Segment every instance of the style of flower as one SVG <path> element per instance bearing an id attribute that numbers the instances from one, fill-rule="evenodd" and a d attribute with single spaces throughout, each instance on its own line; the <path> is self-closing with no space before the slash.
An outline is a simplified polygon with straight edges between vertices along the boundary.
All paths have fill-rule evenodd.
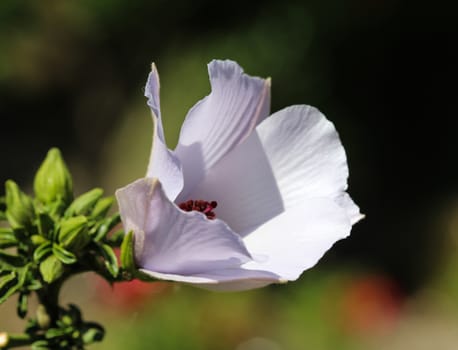
<path id="1" fill-rule="evenodd" d="M 173 151 L 167 148 L 163 131 L 159 100 L 159 77 L 154 64 L 148 79 L 145 92 L 154 120 L 153 145 L 146 177 L 118 190 L 116 194 L 125 231 L 134 231 L 134 254 L 137 265 L 141 271 L 155 278 L 182 282 L 217 290 L 245 290 L 298 279 L 303 271 L 313 266 L 336 241 L 348 236 L 353 224 L 362 218 L 358 208 L 346 192 L 348 172 L 345 152 L 334 127 L 317 109 L 306 105 L 298 105 L 286 108 L 269 116 L 270 104 L 270 79 L 263 79 L 246 75 L 238 64 L 232 61 L 213 60 L 208 67 L 212 92 L 195 105 L 188 113 L 181 129 L 178 145 Z"/>

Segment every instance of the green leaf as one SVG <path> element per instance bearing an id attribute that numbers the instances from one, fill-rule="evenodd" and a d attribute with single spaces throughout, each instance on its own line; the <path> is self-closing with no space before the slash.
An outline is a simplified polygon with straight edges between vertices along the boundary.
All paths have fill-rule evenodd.
<path id="1" fill-rule="evenodd" d="M 76 215 L 85 215 L 91 211 L 102 196 L 103 194 L 103 190 L 99 188 L 94 189 L 89 191 L 83 194 L 76 198 L 68 208 L 65 213 L 65 217 L 70 217 Z"/>
<path id="2" fill-rule="evenodd" d="M 69 265 L 75 263 L 77 260 L 76 256 L 59 245 L 55 243 L 54 243 L 52 247 L 53 254 L 63 263 Z"/>
<path id="3" fill-rule="evenodd" d="M 0 227 L 0 249 L 3 248 L 7 248 L 15 246 L 19 243 L 18 242 L 12 230 L 8 228 L 4 228 Z"/>
<path id="4" fill-rule="evenodd" d="M 49 255 L 40 265 L 40 272 L 45 282 L 50 283 L 51 283 L 61 277 L 64 271 L 64 267 L 61 261 L 54 255 Z"/>
<path id="5" fill-rule="evenodd" d="M 50 344 L 45 340 L 38 340 L 31 344 L 31 350 L 51 350 Z"/>
<path id="6" fill-rule="evenodd" d="M 109 273 L 115 278 L 117 277 L 119 270 L 119 268 L 117 258 L 113 250 L 109 245 L 105 244 L 98 244 L 98 248 L 99 247 L 101 252 L 104 259 L 104 263 Z"/>
<path id="7" fill-rule="evenodd" d="M 24 292 L 19 293 L 19 297 L 17 307 L 17 312 L 18 316 L 22 319 L 27 315 L 28 307 L 28 293 Z"/>
<path id="8" fill-rule="evenodd" d="M 91 217 L 95 219 L 104 218 L 110 209 L 114 201 L 114 197 L 109 196 L 111 197 L 106 197 L 99 200 L 95 206 L 91 214 Z"/>
<path id="9" fill-rule="evenodd" d="M 67 205 L 73 200 L 73 187 L 72 178 L 68 169 L 61 155 L 60 151 L 56 148 L 52 148 L 48 153 L 45 159 L 36 173 L 34 181 L 34 188 L 36 196 L 43 204 L 50 204 L 60 200 Z"/>
<path id="10" fill-rule="evenodd" d="M 105 333 L 105 332 L 104 328 L 100 325 L 96 323 L 86 323 L 85 326 L 86 330 L 83 330 L 82 339 L 84 344 L 91 344 L 95 342 L 99 342 L 103 340 Z"/>
<path id="11" fill-rule="evenodd" d="M 33 255 L 33 259 L 35 262 L 39 262 L 43 260 L 45 258 L 52 253 L 52 243 L 48 241 L 46 241 L 36 248 Z"/>
<path id="12" fill-rule="evenodd" d="M 94 240 L 98 242 L 105 238 L 109 231 L 121 222 L 120 216 L 119 213 L 118 213 L 113 216 L 108 218 L 101 224 L 96 233 Z"/>
<path id="13" fill-rule="evenodd" d="M 4 271 L 0 276 L 0 304 L 2 303 L 17 290 L 17 286 L 19 282 L 18 274 L 14 271 Z"/>

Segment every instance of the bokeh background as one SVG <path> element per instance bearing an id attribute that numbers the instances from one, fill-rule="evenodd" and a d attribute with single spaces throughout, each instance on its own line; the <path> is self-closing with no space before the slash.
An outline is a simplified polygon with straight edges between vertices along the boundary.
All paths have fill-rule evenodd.
<path id="1" fill-rule="evenodd" d="M 151 145 L 151 119 L 142 94 L 151 61 L 156 62 L 161 76 L 161 101 L 167 140 L 171 148 L 176 144 L 179 127 L 189 107 L 209 92 L 206 64 L 213 58 L 230 58 L 239 62 L 249 74 L 272 78 L 272 112 L 292 104 L 305 103 L 319 107 L 337 127 L 348 156 L 350 171 L 349 192 L 368 217 L 356 225 L 350 238 L 336 244 L 313 270 L 305 272 L 298 282 L 238 294 L 212 293 L 174 284 L 130 284 L 112 290 L 92 275 L 73 281 L 64 291 L 65 301 L 84 303 L 87 317 L 105 322 L 108 330 L 106 341 L 93 349 L 212 349 L 261 350 L 329 349 L 456 349 L 458 342 L 458 180 L 457 64 L 458 8 L 450 1 L 355 0 L 339 1 L 233 1 L 221 3 L 206 0 L 184 1 L 113 0 L 45 1 L 0 0 L 0 114 L 1 118 L 0 183 L 11 177 L 30 191 L 34 172 L 52 145 L 61 148 L 75 179 L 78 193 L 99 185 L 108 193 L 144 175 Z M 0 330 L 21 329 L 11 303 L 0 306 Z"/>

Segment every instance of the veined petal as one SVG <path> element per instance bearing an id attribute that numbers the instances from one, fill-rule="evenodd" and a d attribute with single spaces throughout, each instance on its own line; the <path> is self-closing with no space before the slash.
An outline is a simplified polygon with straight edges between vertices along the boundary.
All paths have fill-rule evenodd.
<path id="1" fill-rule="evenodd" d="M 234 233 L 222 220 L 208 220 L 203 213 L 182 211 L 169 200 L 162 189 L 160 182 L 156 179 L 140 179 L 116 192 L 121 216 L 126 232 L 133 230 L 135 241 L 135 258 L 140 268 L 155 273 L 172 274 L 190 276 L 212 270 L 238 267 L 252 259 L 239 236 Z"/>
<path id="2" fill-rule="evenodd" d="M 266 223 L 244 238 L 245 245 L 256 260 L 243 264 L 242 268 L 269 271 L 287 280 L 296 280 L 303 271 L 314 266 L 325 253 L 335 242 L 349 235 L 352 225 L 345 209 L 336 204 L 331 198 L 310 198 L 306 201 L 302 202 Z"/>
<path id="3" fill-rule="evenodd" d="M 345 152 L 334 126 L 320 111 L 313 107 L 304 105 L 299 105 L 286 108 L 265 119 L 256 129 L 275 176 L 283 201 L 286 210 L 295 206 L 297 202 L 302 202 L 304 198 L 319 197 L 328 197 L 335 198 L 340 196 L 347 188 L 348 169 Z"/>
<path id="4" fill-rule="evenodd" d="M 183 176 L 181 164 L 178 158 L 172 151 L 167 148 L 165 140 L 161 118 L 160 107 L 159 92 L 160 86 L 158 73 L 156 67 L 153 62 L 152 70 L 149 75 L 145 89 L 145 96 L 148 100 L 147 103 L 151 109 L 153 121 L 153 144 L 146 176 L 150 178 L 158 178 L 161 182 L 168 197 L 173 201 L 181 191 L 183 187 Z"/>
<path id="5" fill-rule="evenodd" d="M 223 61 L 213 60 L 208 67 L 212 92 L 209 95 L 195 105 L 189 112 L 181 129 L 179 141 L 175 152 L 183 165 L 184 179 L 184 189 L 180 199 L 184 199 L 192 188 L 201 181 L 207 171 L 237 145 L 247 138 L 257 124 L 269 115 L 270 103 L 270 81 L 246 75 L 238 64 L 230 60 Z"/>

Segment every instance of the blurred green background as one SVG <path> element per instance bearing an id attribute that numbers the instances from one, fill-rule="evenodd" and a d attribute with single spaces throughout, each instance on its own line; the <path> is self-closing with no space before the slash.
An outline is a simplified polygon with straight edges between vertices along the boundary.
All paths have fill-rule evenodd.
<path id="1" fill-rule="evenodd" d="M 60 147 L 73 173 L 79 194 L 92 186 L 102 186 L 108 193 L 144 175 L 151 145 L 151 117 L 142 94 L 151 61 L 157 64 L 161 77 L 161 102 L 167 141 L 174 148 L 181 123 L 189 107 L 209 92 L 206 64 L 213 58 L 228 58 L 238 61 L 248 74 L 272 78 L 272 112 L 292 104 L 306 103 L 319 107 L 337 127 L 348 156 L 351 177 L 349 192 L 368 217 L 354 227 L 351 238 L 336 244 L 313 270 L 305 272 L 298 282 L 237 294 L 212 293 L 178 285 L 127 285 L 112 291 L 91 275 L 72 282 L 64 291 L 65 301 L 85 303 L 88 317 L 108 323 L 107 340 L 93 349 L 235 349 L 240 350 L 357 349 L 456 349 L 458 330 L 458 128 L 456 104 L 458 12 L 452 1 L 418 2 L 396 0 L 300 1 L 232 1 L 219 4 L 208 0 L 184 1 L 112 0 L 46 1 L 0 0 L 0 109 L 2 137 L 0 183 L 11 177 L 26 188 L 49 147 Z M 13 303 L 0 306 L 0 330 L 22 329 L 22 324 L 16 324 Z"/>

